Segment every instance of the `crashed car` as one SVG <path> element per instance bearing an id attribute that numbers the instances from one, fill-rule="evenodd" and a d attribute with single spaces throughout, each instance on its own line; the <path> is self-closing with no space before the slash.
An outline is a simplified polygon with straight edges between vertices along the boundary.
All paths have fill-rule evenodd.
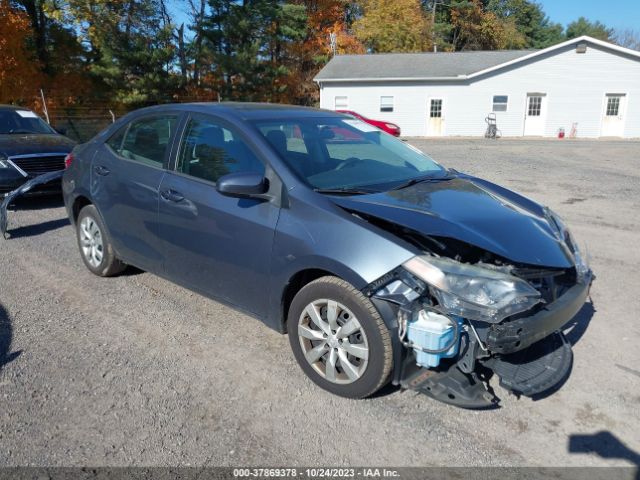
<path id="1" fill-rule="evenodd" d="M 32 111 L 25 108 L 5 105 L 0 105 L 0 198 L 17 189 L 27 182 L 43 174 L 64 169 L 64 159 L 75 145 L 73 141 L 57 132 Z M 60 193 L 60 179 L 53 179 L 43 184 L 39 183 L 27 191 L 29 195 L 40 194 Z"/>
<path id="2" fill-rule="evenodd" d="M 241 309 L 288 336 L 294 356 L 305 374 L 321 388 L 347 398 L 367 398 L 390 382 L 464 408 L 496 407 L 495 379 L 508 391 L 533 397 L 558 387 L 571 371 L 572 351 L 561 330 L 584 305 L 593 276 L 578 245 L 560 218 L 549 209 L 485 180 L 444 168 L 419 150 L 357 119 L 332 112 L 299 107 L 224 103 L 152 107 L 133 112 L 71 153 L 63 180 L 63 194 L 68 214 L 75 228 L 81 257 L 89 271 L 101 276 L 117 275 L 130 265 L 158 274 L 182 286 Z"/>

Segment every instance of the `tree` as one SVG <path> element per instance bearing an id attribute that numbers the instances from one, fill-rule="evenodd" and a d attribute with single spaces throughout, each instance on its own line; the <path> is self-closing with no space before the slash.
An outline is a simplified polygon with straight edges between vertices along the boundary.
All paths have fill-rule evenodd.
<path id="1" fill-rule="evenodd" d="M 513 19 L 501 19 L 494 13 L 490 11 L 485 11 L 480 0 L 452 0 L 449 10 L 449 37 L 448 41 L 450 49 L 457 51 L 462 50 L 480 50 L 511 49 L 523 48 L 526 44 L 525 36 L 519 32 Z"/>
<path id="2" fill-rule="evenodd" d="M 209 81 L 224 99 L 232 99 L 250 101 L 279 99 L 287 89 L 286 79 L 290 73 L 292 64 L 289 45 L 301 41 L 306 33 L 306 15 L 302 6 L 293 4 L 284 4 L 276 0 L 209 0 L 210 12 L 202 26 L 209 67 Z"/>
<path id="3" fill-rule="evenodd" d="M 605 26 L 605 25 L 598 21 L 592 22 L 584 17 L 580 17 L 575 21 L 569 24 L 566 31 L 566 38 L 569 39 L 575 38 L 586 35 L 605 41 L 611 41 L 614 34 L 614 30 Z"/>
<path id="4" fill-rule="evenodd" d="M 372 52 L 378 53 L 383 52 L 421 52 L 431 48 L 431 25 L 427 19 L 418 0 L 396 0 L 392 2 L 384 0 L 364 0 L 362 4 L 363 8 L 363 16 L 355 21 L 353 27 L 356 37 Z"/>
<path id="5" fill-rule="evenodd" d="M 135 106 L 171 100 L 173 93 L 177 87 L 178 78 L 173 74 L 176 51 L 173 41 L 174 26 L 170 22 L 162 0 L 96 0 L 89 2 L 82 0 L 69 0 L 62 16 L 74 24 L 86 49 L 85 54 L 89 74 L 115 102 Z"/>
<path id="6" fill-rule="evenodd" d="M 6 0 L 0 0 L 0 103 L 16 103 L 26 105 L 32 105 L 39 89 L 42 85 L 43 79 L 36 54 L 28 47 L 33 37 L 33 33 L 28 15 L 11 7 Z"/>
<path id="7" fill-rule="evenodd" d="M 631 49 L 640 51 L 640 32 L 635 30 L 627 29 L 625 30 L 616 30 L 614 34 L 613 40 L 619 45 Z"/>
<path id="8" fill-rule="evenodd" d="M 539 4 L 533 1 L 527 0 L 489 0 L 487 4 L 487 10 L 493 13 L 499 18 L 513 21 L 518 32 L 525 36 L 525 47 L 538 49 L 547 47 L 558 43 L 563 40 L 563 29 L 561 25 L 550 21 Z"/>

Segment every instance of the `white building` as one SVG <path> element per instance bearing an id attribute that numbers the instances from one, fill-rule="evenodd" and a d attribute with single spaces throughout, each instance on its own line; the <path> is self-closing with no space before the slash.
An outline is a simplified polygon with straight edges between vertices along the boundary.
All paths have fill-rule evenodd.
<path id="1" fill-rule="evenodd" d="M 577 137 L 640 137 L 640 52 L 584 36 L 542 50 L 532 51 L 488 51 L 445 53 L 347 55 L 335 56 L 315 78 L 320 88 L 320 108 L 353 110 L 367 117 L 393 122 L 401 127 L 403 136 L 482 136 L 486 129 L 485 119 L 490 112 L 495 112 L 501 136 L 557 136 L 561 127 L 569 135 L 575 124 Z"/>

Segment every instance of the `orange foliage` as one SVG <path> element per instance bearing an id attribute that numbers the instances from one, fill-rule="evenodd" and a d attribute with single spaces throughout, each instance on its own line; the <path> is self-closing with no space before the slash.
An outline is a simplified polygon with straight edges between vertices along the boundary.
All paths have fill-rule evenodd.
<path id="1" fill-rule="evenodd" d="M 37 61 L 27 47 L 28 40 L 32 33 L 28 17 L 23 13 L 12 8 L 6 0 L 0 0 L 0 103 L 17 103 L 32 106 L 42 83 L 43 77 Z"/>
<path id="2" fill-rule="evenodd" d="M 306 38 L 303 42 L 291 45 L 292 55 L 300 60 L 291 75 L 283 80 L 287 87 L 288 97 L 281 100 L 294 103 L 315 104 L 319 101 L 319 93 L 317 87 L 313 82 L 313 78 L 331 57 L 330 34 L 336 33 L 336 50 L 337 54 L 365 53 L 364 46 L 348 30 L 345 20 L 345 12 L 349 2 L 342 0 L 299 0 L 292 2 L 300 5 L 304 5 L 306 10 L 308 31 Z"/>

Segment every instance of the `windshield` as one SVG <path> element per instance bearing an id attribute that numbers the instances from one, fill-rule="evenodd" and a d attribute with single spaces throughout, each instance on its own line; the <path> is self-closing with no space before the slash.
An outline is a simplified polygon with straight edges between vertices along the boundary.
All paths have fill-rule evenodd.
<path id="1" fill-rule="evenodd" d="M 0 134 L 52 134 L 56 132 L 33 112 L 28 110 L 0 110 Z"/>
<path id="2" fill-rule="evenodd" d="M 255 124 L 260 132 L 294 171 L 312 187 L 319 190 L 334 190 L 385 191 L 416 178 L 447 176 L 446 170 L 429 157 L 413 147 L 355 118 L 325 117 L 261 121 L 256 121 Z"/>

